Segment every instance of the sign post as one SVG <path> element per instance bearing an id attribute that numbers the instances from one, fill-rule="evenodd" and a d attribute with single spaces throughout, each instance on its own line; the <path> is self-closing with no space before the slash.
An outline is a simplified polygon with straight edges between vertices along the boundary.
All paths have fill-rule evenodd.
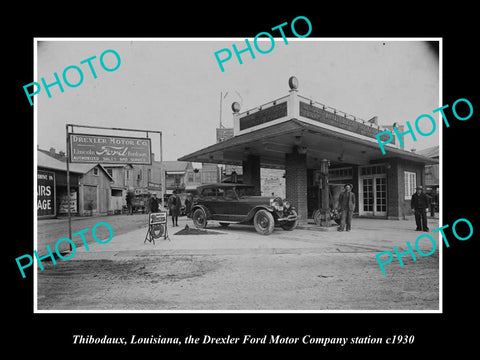
<path id="1" fill-rule="evenodd" d="M 69 135 L 68 130 L 69 126 L 67 123 L 66 128 L 66 140 L 67 144 L 66 148 L 67 152 L 66 166 L 67 170 L 67 177 L 66 175 L 67 186 L 68 212 L 68 227 L 69 239 L 72 239 L 71 219 L 70 198 L 71 194 L 70 193 L 70 175 L 69 166 L 71 153 L 70 152 L 70 148 Z M 72 251 L 72 246 L 70 242 L 69 243 L 69 250 Z M 73 132 L 73 127 L 72 130 Z"/>

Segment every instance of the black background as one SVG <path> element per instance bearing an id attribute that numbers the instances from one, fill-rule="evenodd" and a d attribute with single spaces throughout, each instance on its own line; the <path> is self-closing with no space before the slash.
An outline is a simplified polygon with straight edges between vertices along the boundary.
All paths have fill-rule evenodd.
<path id="1" fill-rule="evenodd" d="M 253 4 L 224 2 L 220 5 L 204 4 L 177 6 L 111 3 L 106 10 L 93 3 L 77 4 L 73 6 L 36 5 L 10 12 L 13 20 L 2 25 L 4 38 L 3 71 L 8 83 L 3 89 L 4 135 L 14 141 L 5 152 L 4 163 L 4 208 L 6 212 L 3 241 L 7 245 L 2 264 L 5 283 L 2 293 L 4 299 L 3 343 L 20 354 L 59 356 L 103 353 L 140 355 L 146 352 L 160 357 L 170 353 L 198 355 L 205 352 L 225 352 L 231 354 L 266 351 L 297 356 L 302 352 L 310 351 L 316 357 L 328 353 L 356 355 L 360 352 L 392 354 L 425 355 L 440 354 L 451 348 L 461 355 L 477 346 L 475 342 L 476 284 L 476 262 L 480 229 L 474 206 L 478 202 L 477 149 L 476 142 L 480 108 L 474 84 L 478 79 L 477 41 L 473 31 L 475 27 L 474 7 L 457 2 L 425 8 L 405 3 L 374 6 L 340 4 L 334 7 L 323 3 L 297 5 L 272 3 L 266 11 Z M 459 218 L 467 218 L 474 226 L 474 235 L 467 241 L 455 241 L 450 230 L 445 230 L 451 246 L 443 249 L 443 314 L 153 314 L 149 313 L 139 314 L 33 314 L 33 276 L 21 279 L 14 257 L 32 253 L 33 233 L 32 207 L 33 197 L 33 109 L 26 100 L 23 85 L 33 82 L 33 37 L 250 37 L 301 15 L 308 17 L 314 27 L 310 37 L 443 37 L 443 103 L 451 106 L 446 112 L 451 126 L 443 129 L 443 224 L 451 224 Z M 278 345 L 262 346 L 205 345 L 189 346 L 84 346 L 72 345 L 73 334 L 126 337 L 159 334 L 163 336 L 231 336 L 276 334 L 293 337 L 310 334 L 314 337 L 335 337 L 415 335 L 415 344 L 402 346 L 372 345 L 338 347 Z M 465 97 L 473 104 L 474 114 L 468 121 L 457 121 L 451 112 L 453 101 Z"/>

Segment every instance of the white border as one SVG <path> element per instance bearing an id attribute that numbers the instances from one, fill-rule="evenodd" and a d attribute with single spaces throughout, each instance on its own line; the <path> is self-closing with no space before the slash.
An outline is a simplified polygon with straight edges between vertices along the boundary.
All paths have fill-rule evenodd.
<path id="1" fill-rule="evenodd" d="M 442 220 L 443 218 L 443 125 L 441 121 L 441 114 L 438 115 L 439 123 L 439 191 L 439 227 L 443 226 Z M 443 314 L 443 252 L 442 239 L 440 235 L 439 237 L 438 243 L 439 251 L 439 312 Z M 439 85 L 439 107 L 443 106 L 443 38 L 439 38 Z"/>
<path id="2" fill-rule="evenodd" d="M 439 314 L 443 313 L 443 248 L 441 244 L 442 239 L 439 235 L 438 245 L 439 249 L 439 310 L 433 310 L 37 310 L 37 266 L 34 266 L 33 276 L 34 294 L 34 313 L 90 313 L 94 314 L 103 313 L 118 313 L 122 314 L 139 313 L 210 313 L 214 314 L 223 313 L 237 313 L 241 314 L 248 313 L 276 313 L 280 314 L 311 313 L 318 314 L 331 313 L 348 314 L 393 313 L 397 314 L 412 313 L 430 313 Z M 323 41 L 327 42 L 348 41 L 364 41 L 368 42 L 381 41 L 439 41 L 439 107 L 443 106 L 443 37 L 399 37 L 393 38 L 383 37 L 361 38 L 336 37 L 324 38 L 319 37 L 293 38 L 287 37 L 288 41 Z M 90 38 L 86 37 L 76 38 L 57 38 L 39 37 L 33 39 L 34 53 L 34 80 L 36 83 L 38 78 L 37 67 L 37 41 L 111 41 L 184 41 L 236 41 L 253 40 L 253 37 L 247 38 L 243 37 L 195 38 L 172 37 L 166 38 Z M 443 126 L 439 126 L 440 130 L 439 148 L 440 152 L 439 165 L 439 227 L 443 226 L 442 222 L 443 212 L 443 165 Z M 34 184 L 33 193 L 36 194 L 37 186 L 37 107 L 38 97 L 34 102 L 33 108 L 34 118 L 34 170 Z M 36 197 L 34 197 L 33 215 L 34 221 L 34 245 L 33 249 L 37 249 L 37 240 L 38 228 L 36 209 Z M 277 41 L 283 41 L 283 38 L 273 38 Z M 441 116 L 439 113 L 439 124 L 441 124 Z M 268 39 L 257 39 L 263 41 Z"/>

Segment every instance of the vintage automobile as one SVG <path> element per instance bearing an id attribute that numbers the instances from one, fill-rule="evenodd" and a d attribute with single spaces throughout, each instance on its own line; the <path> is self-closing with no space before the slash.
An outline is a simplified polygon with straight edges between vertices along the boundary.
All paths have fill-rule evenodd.
<path id="1" fill-rule="evenodd" d="M 250 185 L 224 183 L 204 185 L 197 187 L 198 195 L 195 196 L 191 210 L 189 214 L 196 228 L 205 228 L 209 220 L 218 221 L 220 225 L 226 227 L 230 224 L 234 223 L 239 224 L 253 224 L 257 232 L 264 235 L 272 234 L 275 226 L 279 226 L 286 230 L 291 230 L 295 229 L 298 223 L 298 217 L 296 212 L 289 202 L 278 197 L 272 197 L 254 196 L 254 187 Z"/>

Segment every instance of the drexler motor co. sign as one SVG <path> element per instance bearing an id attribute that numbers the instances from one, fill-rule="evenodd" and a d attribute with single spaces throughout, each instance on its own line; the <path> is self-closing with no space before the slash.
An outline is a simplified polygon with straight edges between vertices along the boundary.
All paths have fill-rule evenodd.
<path id="1" fill-rule="evenodd" d="M 104 163 L 151 164 L 151 140 L 148 138 L 140 138 L 105 136 L 85 134 L 75 134 L 69 133 L 70 151 L 70 161 L 81 163 Z"/>

